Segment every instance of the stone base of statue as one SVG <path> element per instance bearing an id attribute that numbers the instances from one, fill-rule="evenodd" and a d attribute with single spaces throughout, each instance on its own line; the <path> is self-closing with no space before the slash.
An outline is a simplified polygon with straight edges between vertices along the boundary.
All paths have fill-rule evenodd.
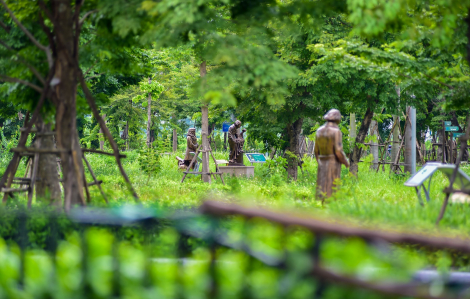
<path id="1" fill-rule="evenodd" d="M 220 172 L 226 175 L 241 177 L 241 176 L 250 177 L 254 177 L 254 166 L 234 165 L 229 163 L 228 166 L 219 166 L 219 172 Z"/>
<path id="2" fill-rule="evenodd" d="M 234 162 L 234 163 L 229 162 L 227 165 L 228 166 L 241 166 L 239 167 L 246 166 L 242 163 Z"/>

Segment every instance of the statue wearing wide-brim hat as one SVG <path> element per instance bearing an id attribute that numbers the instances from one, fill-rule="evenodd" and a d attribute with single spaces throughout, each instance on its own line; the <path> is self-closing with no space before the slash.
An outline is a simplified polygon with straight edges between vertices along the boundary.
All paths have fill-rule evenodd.
<path id="1" fill-rule="evenodd" d="M 325 120 L 329 122 L 334 122 L 339 124 L 341 120 L 342 117 L 340 111 L 336 109 L 332 109 L 326 113 L 323 118 Z"/>
<path id="2" fill-rule="evenodd" d="M 341 120 L 341 114 L 339 110 L 335 109 L 331 109 L 323 117 L 327 122 L 317 130 L 316 134 L 315 147 L 314 151 L 316 160 L 318 164 L 317 181 L 317 199 L 323 199 L 332 195 L 336 180 L 340 178 L 341 170 L 341 164 L 343 164 L 347 167 L 349 167 L 349 163 L 343 150 L 342 139 L 342 134 L 338 125 Z"/>

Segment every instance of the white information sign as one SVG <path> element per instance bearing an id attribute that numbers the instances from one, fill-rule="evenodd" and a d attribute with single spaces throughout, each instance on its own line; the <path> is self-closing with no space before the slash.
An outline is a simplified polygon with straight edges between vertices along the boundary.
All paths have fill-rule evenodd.
<path id="1" fill-rule="evenodd" d="M 433 173 L 438 169 L 441 164 L 442 163 L 427 163 L 424 167 L 413 176 L 404 183 L 405 186 L 414 187 L 420 186 L 420 185 L 424 183 L 425 180 L 432 176 Z"/>
<path id="2" fill-rule="evenodd" d="M 426 180 L 432 176 L 434 172 L 438 170 L 441 172 L 450 180 L 456 165 L 451 164 L 433 163 L 426 163 L 420 171 L 418 172 L 404 183 L 405 186 L 413 187 L 417 187 L 421 186 L 424 182 Z M 461 189 L 465 189 L 470 188 L 470 177 L 459 167 L 456 178 L 454 182 L 454 186 Z"/>

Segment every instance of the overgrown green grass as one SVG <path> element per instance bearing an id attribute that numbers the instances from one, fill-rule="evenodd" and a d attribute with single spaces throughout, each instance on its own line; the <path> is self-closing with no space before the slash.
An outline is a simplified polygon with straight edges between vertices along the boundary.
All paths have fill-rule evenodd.
<path id="1" fill-rule="evenodd" d="M 183 153 L 164 155 L 160 158 L 161 170 L 150 175 L 144 172 L 138 160 L 138 152 L 127 152 L 127 158 L 123 160 L 125 168 L 144 204 L 173 209 L 189 209 L 196 208 L 206 199 L 224 200 L 237 203 L 250 204 L 274 209 L 295 210 L 321 217 L 352 221 L 373 226 L 380 225 L 399 230 L 414 229 L 432 233 L 437 233 L 435 224 L 444 196 L 442 191 L 448 184 L 447 178 L 440 173 L 434 174 L 431 192 L 431 201 L 423 206 L 419 205 L 415 189 L 402 185 L 408 177 L 390 174 L 388 170 L 376 172 L 369 170 L 369 164 L 361 163 L 358 178 L 351 176 L 343 166 L 342 173 L 341 187 L 335 196 L 323 204 L 315 199 L 316 177 L 316 161 L 306 157 L 302 173 L 299 168 L 299 179 L 294 182 L 288 181 L 286 173 L 282 167 L 282 159 L 265 165 L 255 164 L 255 178 L 225 178 L 225 186 L 218 178 L 210 184 L 202 183 L 200 176 L 188 175 L 185 181 L 181 183 L 183 173 L 177 167 L 176 155 L 183 156 Z M 113 206 L 134 202 L 118 170 L 113 157 L 87 154 L 87 158 L 99 180 L 103 180 L 103 187 Z M 455 204 L 449 206 L 439 228 L 443 232 L 452 235 L 460 235 L 467 234 L 467 229 L 470 225 L 469 217 L 470 207 L 465 204 Z M 101 205 L 105 203 L 96 186 L 91 186 L 90 190 L 94 204 Z M 216 159 L 227 159 L 227 153 L 215 152 Z M 24 165 L 20 165 L 20 173 L 25 169 Z M 470 168 L 464 167 L 465 172 L 470 173 Z M 211 169 L 215 171 L 215 166 L 211 162 Z M 87 172 L 88 180 L 92 177 Z"/>

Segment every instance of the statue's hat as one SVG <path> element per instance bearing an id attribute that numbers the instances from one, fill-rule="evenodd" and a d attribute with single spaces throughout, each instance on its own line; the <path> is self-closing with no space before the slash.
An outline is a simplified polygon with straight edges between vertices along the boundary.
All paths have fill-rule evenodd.
<path id="1" fill-rule="evenodd" d="M 335 109 L 331 109 L 325 114 L 323 118 L 327 121 L 340 122 L 341 120 L 341 114 L 339 110 Z"/>

